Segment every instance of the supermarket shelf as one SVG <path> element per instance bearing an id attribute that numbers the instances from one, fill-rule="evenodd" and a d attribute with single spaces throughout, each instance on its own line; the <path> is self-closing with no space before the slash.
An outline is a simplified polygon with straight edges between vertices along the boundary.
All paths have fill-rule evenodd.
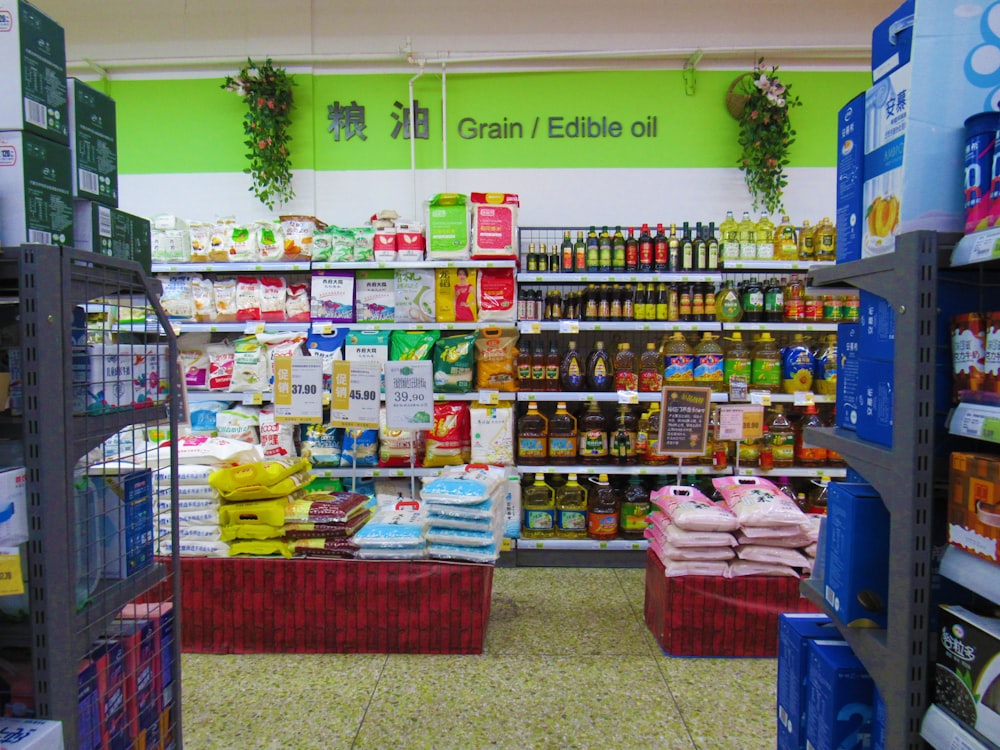
<path id="1" fill-rule="evenodd" d="M 873 482 L 884 479 L 884 486 L 891 486 L 891 478 L 910 471 L 910 467 L 899 464 L 897 453 L 893 450 L 871 442 L 858 439 L 853 432 L 839 428 L 807 428 L 806 436 L 810 442 L 822 447 L 832 449 L 846 458 L 850 464 L 860 475 Z M 883 498 L 892 513 L 896 507 L 907 508 L 912 498 L 902 498 L 885 492 L 881 492 Z"/>
<path id="2" fill-rule="evenodd" d="M 168 411 L 165 405 L 140 408 L 130 408 L 104 414 L 73 415 L 72 432 L 78 455 L 82 455 L 92 448 L 95 447 L 126 427 L 143 423 L 150 423 L 168 420 Z"/>
<path id="3" fill-rule="evenodd" d="M 517 325 L 519 331 L 523 334 L 533 334 L 545 331 L 554 331 L 571 334 L 581 331 L 721 331 L 721 324 L 717 322 L 644 321 L 563 321 L 519 321 Z"/>
<path id="4" fill-rule="evenodd" d="M 777 260 L 724 259 L 719 262 L 724 270 L 751 271 L 767 270 L 790 271 L 806 271 L 812 268 L 822 268 L 836 265 L 834 261 L 819 262 L 821 261 Z"/>
<path id="5" fill-rule="evenodd" d="M 520 550 L 535 549 L 587 551 L 645 551 L 649 545 L 647 540 L 636 540 L 616 539 L 604 541 L 600 541 L 589 539 L 530 539 L 520 538 L 516 540 L 516 548 Z"/>
<path id="6" fill-rule="evenodd" d="M 835 479 L 846 477 L 846 468 L 817 468 L 803 467 L 781 468 L 768 471 L 763 471 L 755 467 L 742 467 L 734 473 L 740 476 L 758 476 L 772 478 L 784 477 L 793 478 L 799 477 L 804 478 Z"/>
<path id="7" fill-rule="evenodd" d="M 236 401 L 248 405 L 254 405 L 273 401 L 273 392 L 240 392 L 218 391 L 188 391 L 188 402 L 195 403 L 209 401 Z"/>
<path id="8" fill-rule="evenodd" d="M 796 394 L 788 394 L 782 393 L 780 394 L 770 394 L 770 399 L 772 403 L 795 403 Z M 812 399 L 814 403 L 835 403 L 836 399 L 836 395 L 830 395 L 812 394 Z"/>
<path id="9" fill-rule="evenodd" d="M 313 332 L 319 334 L 329 333 L 338 328 L 350 328 L 354 330 L 380 331 L 387 330 L 399 330 L 418 331 L 422 330 L 457 331 L 479 330 L 489 328 L 514 327 L 513 321 L 507 323 L 493 322 L 455 322 L 443 323 L 421 322 L 389 322 L 367 321 L 346 322 L 340 321 L 315 321 L 310 324 Z"/>
<path id="10" fill-rule="evenodd" d="M 960 403 L 953 411 L 949 419 L 949 432 L 954 435 L 974 438 L 995 443 L 1000 443 L 1000 406 L 993 406 L 984 404 Z"/>
<path id="11" fill-rule="evenodd" d="M 941 575 L 990 600 L 1000 606 L 1000 566 L 956 547 L 949 545 L 944 554 L 939 571 Z"/>
<path id="12" fill-rule="evenodd" d="M 204 323 L 179 320 L 170 322 L 175 335 L 187 332 L 231 332 L 251 334 L 255 333 L 293 331 L 308 331 L 311 324 L 307 322 L 234 322 Z M 161 333 L 162 329 L 154 322 L 144 324 L 124 325 L 118 326 L 116 330 L 152 333 Z"/>
<path id="13" fill-rule="evenodd" d="M 932 703 L 928 708 L 921 726 L 920 735 L 929 745 L 937 750 L 996 750 L 996 745 L 976 733 L 946 710 Z"/>
<path id="14" fill-rule="evenodd" d="M 312 265 L 308 260 L 303 262 L 236 262 L 171 264 L 173 263 L 151 263 L 151 273 L 195 273 L 262 272 L 309 272 Z"/>
<path id="15" fill-rule="evenodd" d="M 649 543 L 644 540 L 623 540 L 619 539 L 600 542 L 593 540 L 527 539 L 517 539 L 515 549 L 517 567 L 589 567 L 612 568 L 643 568 L 645 564 L 645 550 Z"/>
<path id="16" fill-rule="evenodd" d="M 838 323 L 806 322 L 802 323 L 794 322 L 738 322 L 736 323 L 722 323 L 722 329 L 726 331 L 760 331 L 783 332 L 838 332 Z"/>
<path id="17" fill-rule="evenodd" d="M 349 270 L 410 269 L 465 268 L 515 268 L 517 264 L 515 260 L 450 260 L 452 261 L 386 262 L 315 262 L 311 264 L 311 270 Z"/>
<path id="18" fill-rule="evenodd" d="M 0 648 L 7 648 L 30 649 L 32 646 L 32 636 L 29 622 L 26 620 L 22 622 L 4 623 L 0 628 Z"/>
<path id="19" fill-rule="evenodd" d="M 558 474 L 597 475 L 602 473 L 611 475 L 666 476 L 676 476 L 679 465 L 673 463 L 664 465 L 530 465 L 518 464 L 516 468 L 522 474 Z M 719 470 L 706 465 L 685 464 L 682 468 L 681 473 L 687 475 L 710 475 L 729 474 L 729 469 Z"/>
<path id="20" fill-rule="evenodd" d="M 983 263 L 1000 260 L 1000 226 L 989 229 L 975 232 L 961 238 L 956 244 L 951 257 L 951 267 L 958 267 Z"/>
<path id="21" fill-rule="evenodd" d="M 560 273 L 535 272 L 522 272 L 517 274 L 517 281 L 523 283 L 591 283 L 612 282 L 629 284 L 634 283 L 661 282 L 698 282 L 721 283 L 722 279 L 722 273 L 699 273 L 695 272 L 665 273 L 614 272 L 610 273 L 587 272 L 581 273 L 572 272 Z"/>
<path id="22" fill-rule="evenodd" d="M 107 626 L 106 614 L 118 611 L 126 604 L 166 579 L 167 567 L 161 563 L 155 563 L 124 579 L 116 580 L 102 579 L 91 597 L 91 602 L 76 614 L 75 641 L 74 647 L 79 654 L 85 654 L 92 643 L 102 635 L 101 630 Z"/>
<path id="23" fill-rule="evenodd" d="M 659 402 L 662 398 L 662 394 L 658 392 L 650 393 L 633 393 L 634 401 L 624 392 L 613 391 L 607 392 L 575 392 L 553 391 L 520 391 L 516 394 L 518 401 L 556 402 L 560 401 L 573 402 L 587 402 L 591 401 L 606 402 L 615 402 L 623 404 L 636 403 Z M 728 394 L 720 392 L 714 392 L 711 397 L 711 402 L 728 402 Z"/>
<path id="24" fill-rule="evenodd" d="M 887 630 L 872 628 L 855 628 L 840 626 L 839 630 L 874 680 L 876 685 L 886 685 L 891 674 L 891 666 L 889 658 L 889 650 L 886 643 Z M 822 582 L 814 578 L 802 580 L 800 590 L 802 594 L 829 615 L 834 622 L 839 622 L 824 599 Z"/>
<path id="25" fill-rule="evenodd" d="M 394 478 L 405 477 L 428 477 L 439 476 L 441 468 L 407 467 L 399 468 L 363 467 L 313 468 L 310 472 L 314 477 L 323 478 L 348 478 L 355 476 L 362 478 L 372 477 L 377 478 L 390 477 Z"/>
<path id="26" fill-rule="evenodd" d="M 465 393 L 433 393 L 433 400 L 437 402 L 450 401 L 472 401 L 487 404 L 491 403 L 493 395 L 499 401 L 515 401 L 517 393 L 511 392 L 487 391 L 477 391 L 479 390 Z"/>

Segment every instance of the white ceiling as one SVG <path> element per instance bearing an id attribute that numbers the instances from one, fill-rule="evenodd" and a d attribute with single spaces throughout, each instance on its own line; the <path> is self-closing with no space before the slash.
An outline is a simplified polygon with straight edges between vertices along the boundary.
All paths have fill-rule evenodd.
<path id="1" fill-rule="evenodd" d="M 867 63 L 872 27 L 899 4 L 899 0 L 684 0 L 493 0 L 296 0 L 31 0 L 66 28 L 67 54 L 72 69 L 87 59 L 114 72 L 144 68 L 206 67 L 266 56 L 288 63 L 374 66 L 406 61 L 407 43 L 416 60 L 535 53 L 627 53 L 654 63 L 665 56 L 679 66 L 697 48 L 705 51 L 703 66 L 752 65 L 758 51 L 771 63 L 813 66 L 860 67 Z"/>

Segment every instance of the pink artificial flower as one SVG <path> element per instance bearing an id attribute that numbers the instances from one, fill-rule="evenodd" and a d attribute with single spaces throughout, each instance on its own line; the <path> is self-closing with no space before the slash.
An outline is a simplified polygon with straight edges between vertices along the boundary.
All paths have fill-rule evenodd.
<path id="1" fill-rule="evenodd" d="M 266 148 L 267 144 L 265 140 L 262 139 L 258 141 L 258 146 L 260 150 L 264 150 Z"/>

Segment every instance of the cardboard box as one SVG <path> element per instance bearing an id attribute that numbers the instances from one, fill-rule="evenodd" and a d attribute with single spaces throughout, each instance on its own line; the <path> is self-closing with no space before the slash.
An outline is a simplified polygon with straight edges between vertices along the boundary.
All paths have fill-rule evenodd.
<path id="1" fill-rule="evenodd" d="M 27 502 L 27 486 L 26 469 L 22 467 L 0 467 L 0 547 L 14 547 L 28 541 Z"/>
<path id="2" fill-rule="evenodd" d="M 815 750 L 838 750 L 842 748 L 867 748 L 870 744 L 872 710 L 874 685 L 872 679 L 846 642 L 839 640 L 813 640 L 808 643 L 809 656 L 806 736 L 807 746 Z"/>
<path id="3" fill-rule="evenodd" d="M 156 623 L 147 619 L 113 620 L 107 631 L 106 635 L 119 641 L 124 649 L 125 663 L 125 693 L 129 698 L 126 707 L 130 737 L 137 739 L 142 730 L 157 720 L 161 710 L 160 693 L 156 679 L 158 669 L 156 647 Z"/>
<path id="4" fill-rule="evenodd" d="M 993 742 L 1000 743 L 1000 619 L 981 616 L 959 606 L 944 605 L 939 608 L 939 643 L 937 662 L 935 669 L 935 703 L 944 707 Z"/>
<path id="5" fill-rule="evenodd" d="M 992 562 L 1000 564 L 1000 457 L 988 454 L 954 452 L 951 456 L 950 465 L 948 520 L 948 536 L 950 544 Z M 1000 576 L 1000 567 L 996 573 Z"/>
<path id="6" fill-rule="evenodd" d="M 859 294 L 859 317 L 860 333 L 858 341 L 858 354 L 863 359 L 890 362 L 894 361 L 895 316 L 895 312 L 885 299 L 862 289 Z"/>
<path id="7" fill-rule="evenodd" d="M 438 194 L 427 203 L 427 257 L 431 260 L 450 260 L 467 259 L 469 255 L 469 218 L 466 196 L 459 194 Z"/>
<path id="8" fill-rule="evenodd" d="M 28 243 L 52 245 L 69 245 L 73 240 L 73 218 L 71 164 L 69 148 L 32 133 L 8 131 L 0 133 L 0 245 L 13 246 Z"/>
<path id="9" fill-rule="evenodd" d="M 153 673 L 160 693 L 160 707 L 170 706 L 174 700 L 174 643 L 175 639 L 173 602 L 150 602 L 148 603 L 131 603 L 125 606 L 119 615 L 122 620 L 144 619 L 152 621 L 155 625 L 157 667 Z"/>
<path id="10" fill-rule="evenodd" d="M 822 639 L 829 640 L 840 638 L 839 632 L 826 613 L 784 613 L 779 615 L 778 637 L 777 692 L 777 750 L 805 750 L 805 733 L 808 672 L 808 644 L 810 640 Z"/>
<path id="11" fill-rule="evenodd" d="M 838 329 L 838 348 L 836 412 L 837 426 L 852 431 L 856 430 L 861 400 L 860 361 L 858 352 L 860 329 L 859 324 L 839 324 Z"/>
<path id="12" fill-rule="evenodd" d="M 126 691 L 125 671 L 126 667 L 126 659 L 123 645 L 119 640 L 111 638 L 102 638 L 97 641 L 91 656 L 97 667 L 98 693 L 100 711 L 101 747 L 105 750 L 126 750 L 131 746 L 126 706 L 130 698 Z"/>
<path id="13" fill-rule="evenodd" d="M 151 237 L 149 220 L 90 200 L 74 200 L 74 248 L 89 251 L 112 257 L 138 262 L 148 276 L 151 272 Z"/>
<path id="14" fill-rule="evenodd" d="M 63 740 L 63 727 L 61 722 L 33 719 L 0 718 L 0 746 L 5 750 L 63 750 L 65 746 Z"/>
<path id="15" fill-rule="evenodd" d="M 116 108 L 114 100 L 102 92 L 74 78 L 70 78 L 67 83 L 69 122 L 69 142 L 73 163 L 73 194 L 75 198 L 98 201 L 112 207 L 118 207 L 118 178 Z"/>
<path id="16" fill-rule="evenodd" d="M 864 93 L 861 93 L 841 108 L 838 117 L 837 187 L 836 219 L 837 239 L 837 263 L 847 262 L 861 258 L 862 230 L 865 220 L 863 209 L 863 177 L 865 122 Z"/>
<path id="17" fill-rule="evenodd" d="M 319 271 L 313 273 L 311 285 L 311 320 L 316 321 L 355 322 L 355 276 L 353 271 Z"/>
<path id="18" fill-rule="evenodd" d="M 14 0 L 0 7 L 0 70 L 5 71 L 0 81 L 0 130 L 25 130 L 65 146 L 69 143 L 69 117 L 66 84 L 65 32 L 60 25 L 33 6 L 22 0 Z"/>
<path id="19" fill-rule="evenodd" d="M 123 475 L 108 474 L 90 477 L 90 482 L 96 494 L 96 510 L 100 519 L 99 530 L 99 543 L 103 551 L 103 577 L 113 579 L 125 578 L 151 565 L 153 561 L 153 533 L 152 478 L 150 469 Z"/>
<path id="20" fill-rule="evenodd" d="M 886 627 L 887 621 L 890 516 L 878 493 L 869 485 L 829 482 L 828 487 L 824 580 L 824 598 L 840 622 L 851 627 Z"/>
<path id="21" fill-rule="evenodd" d="M 74 388 L 74 414 L 97 414 L 135 406 L 150 406 L 163 401 L 167 394 L 169 383 L 167 353 L 167 346 L 152 344 L 89 345 L 71 356 Z"/>
<path id="22" fill-rule="evenodd" d="M 395 318 L 396 305 L 395 286 L 395 271 L 386 269 L 378 270 L 358 270 L 356 278 L 355 304 L 356 318 L 358 322 L 368 321 L 375 322 L 392 322 Z"/>
<path id="23" fill-rule="evenodd" d="M 859 378 L 861 385 L 861 393 L 856 430 L 858 437 L 890 448 L 893 443 L 893 431 L 894 409 L 893 401 L 894 385 L 894 363 L 859 359 Z"/>
<path id="24" fill-rule="evenodd" d="M 909 64 L 913 39 L 914 13 L 914 0 L 907 0 L 875 27 L 872 36 L 872 79 L 875 84 L 899 68 Z"/>
<path id="25" fill-rule="evenodd" d="M 78 741 L 80 750 L 101 750 L 100 708 L 97 675 L 97 665 L 90 659 L 85 659 L 81 664 L 78 673 L 78 701 L 79 705 L 78 722 Z"/>

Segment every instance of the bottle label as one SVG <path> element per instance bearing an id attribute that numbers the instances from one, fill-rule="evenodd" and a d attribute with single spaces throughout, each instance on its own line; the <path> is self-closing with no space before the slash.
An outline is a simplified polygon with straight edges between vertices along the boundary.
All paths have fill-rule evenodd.
<path id="1" fill-rule="evenodd" d="M 650 510 L 648 502 L 622 502 L 620 514 L 620 530 L 628 532 L 642 532 L 647 526 L 647 514 Z"/>
<path id="2" fill-rule="evenodd" d="M 575 510 L 557 510 L 557 519 L 558 529 L 566 531 L 585 531 L 587 527 L 587 515 L 585 511 Z"/>
<path id="3" fill-rule="evenodd" d="M 790 463 L 794 461 L 794 435 L 791 434 L 771 433 L 772 445 L 772 451 L 774 462 L 781 462 Z"/>
<path id="4" fill-rule="evenodd" d="M 548 365 L 545 369 L 545 378 L 548 380 L 554 381 L 558 380 L 558 365 Z"/>
<path id="5" fill-rule="evenodd" d="M 728 357 L 724 360 L 723 370 L 724 374 L 724 380 L 727 382 L 734 376 L 747 378 L 748 383 L 751 377 L 751 361 L 747 359 L 739 359 Z"/>
<path id="6" fill-rule="evenodd" d="M 618 533 L 619 518 L 617 513 L 606 513 L 588 512 L 587 517 L 589 534 L 595 536 L 612 538 Z"/>
<path id="7" fill-rule="evenodd" d="M 752 363 L 751 372 L 751 384 L 756 385 L 772 386 L 776 387 L 781 385 L 781 369 L 779 361 L 755 359 Z"/>
<path id="8" fill-rule="evenodd" d="M 660 266 L 667 266 L 669 255 L 669 245 L 665 242 L 656 242 L 654 246 L 654 259 L 656 264 Z"/>
<path id="9" fill-rule="evenodd" d="M 744 259 L 756 259 L 757 246 L 755 241 L 741 241 L 739 244 L 739 258 Z"/>
<path id="10" fill-rule="evenodd" d="M 625 430 L 620 430 L 615 432 L 611 445 L 611 453 L 613 457 L 621 459 L 634 458 L 637 439 L 636 433 Z"/>
<path id="11" fill-rule="evenodd" d="M 773 259 L 774 255 L 774 245 L 772 240 L 768 242 L 758 243 L 756 248 L 757 258 L 760 259 Z"/>
<path id="12" fill-rule="evenodd" d="M 572 387 L 579 387 L 582 383 L 582 377 L 579 362 L 574 356 L 570 361 L 566 369 L 567 371 L 566 384 Z"/>
<path id="13" fill-rule="evenodd" d="M 693 367 L 693 357 L 685 354 L 679 354 L 677 355 L 667 355 L 664 376 L 664 381 L 668 383 L 680 381 L 688 381 L 692 379 Z"/>
<path id="14" fill-rule="evenodd" d="M 544 380 L 545 376 L 545 370 L 544 365 L 532 365 L 531 374 L 532 372 L 532 379 L 537 380 Z"/>
<path id="15" fill-rule="evenodd" d="M 721 311 L 723 321 L 736 321 L 742 311 L 739 301 L 733 296 L 728 294 L 722 298 Z"/>
<path id="16" fill-rule="evenodd" d="M 556 436 L 549 437 L 549 455 L 550 459 L 573 459 L 576 457 L 577 445 L 577 440 L 572 437 Z"/>
<path id="17" fill-rule="evenodd" d="M 615 390 L 621 391 L 626 390 L 636 391 L 638 387 L 638 380 L 635 372 L 628 370 L 620 370 L 615 373 L 614 379 L 615 385 Z"/>
<path id="18" fill-rule="evenodd" d="M 526 530 L 537 531 L 552 531 L 555 527 L 555 510 L 524 510 L 524 526 Z"/>
<path id="19" fill-rule="evenodd" d="M 546 442 L 543 438 L 529 437 L 518 437 L 518 452 L 520 458 L 544 459 L 546 456 Z"/>
<path id="20" fill-rule="evenodd" d="M 738 259 L 740 256 L 740 243 L 733 241 L 724 241 L 721 245 L 723 259 Z"/>
<path id="21" fill-rule="evenodd" d="M 764 301 L 764 310 L 768 313 L 772 313 L 783 314 L 784 310 L 783 303 L 783 293 L 778 289 L 777 291 L 769 291 L 765 292 Z"/>
<path id="22" fill-rule="evenodd" d="M 651 242 L 644 242 L 639 244 L 639 261 L 640 265 L 647 266 L 652 265 L 654 256 L 653 246 Z"/>
<path id="23" fill-rule="evenodd" d="M 762 290 L 761 291 L 751 292 L 745 295 L 744 309 L 748 312 L 759 312 L 764 310 L 764 294 Z"/>
<path id="24" fill-rule="evenodd" d="M 578 453 L 581 458 L 606 458 L 608 454 L 608 440 L 606 432 L 599 430 L 588 430 L 580 433 L 578 440 Z"/>
<path id="25" fill-rule="evenodd" d="M 724 375 L 724 361 L 722 355 L 714 354 L 704 354 L 694 356 L 694 366 L 693 373 L 696 381 L 718 382 L 722 382 Z"/>
<path id="26" fill-rule="evenodd" d="M 803 319 L 805 315 L 805 311 L 804 300 L 800 297 L 788 299 L 784 301 L 784 316 L 787 321 L 798 321 Z"/>
<path id="27" fill-rule="evenodd" d="M 662 389 L 663 376 L 658 370 L 652 369 L 641 371 L 639 377 L 639 392 L 658 392 Z"/>
<path id="28" fill-rule="evenodd" d="M 518 367 L 517 374 L 518 372 L 518 378 L 522 381 L 526 381 L 531 379 L 532 375 L 532 371 L 530 365 L 523 365 Z"/>

